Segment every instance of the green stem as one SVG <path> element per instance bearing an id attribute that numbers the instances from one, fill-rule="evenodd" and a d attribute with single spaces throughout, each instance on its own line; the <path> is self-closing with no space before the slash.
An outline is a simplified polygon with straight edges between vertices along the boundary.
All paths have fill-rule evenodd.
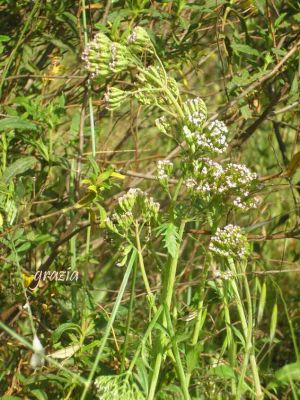
<path id="1" fill-rule="evenodd" d="M 130 298 L 126 328 L 125 338 L 122 355 L 120 368 L 120 372 L 123 373 L 125 369 L 125 359 L 127 351 L 128 346 L 129 336 L 130 327 L 132 319 L 133 307 L 135 296 L 136 274 L 137 276 L 137 264 L 135 261 L 132 279 L 131 293 Z"/>
<path id="2" fill-rule="evenodd" d="M 140 353 L 148 338 L 159 318 L 163 310 L 163 306 L 161 304 L 158 309 L 156 313 L 154 315 L 146 331 L 143 336 L 141 341 L 136 351 L 128 369 L 128 377 L 132 372 Z"/>
<path id="3" fill-rule="evenodd" d="M 164 92 L 164 94 L 168 96 L 170 100 L 173 104 L 177 111 L 179 116 L 183 121 L 185 117 L 185 116 L 182 110 L 182 109 L 173 95 L 166 85 L 161 81 L 157 79 L 154 75 L 147 71 L 143 68 L 138 67 L 139 71 L 146 76 L 147 76 L 151 79 L 160 87 L 161 87 Z"/>
<path id="4" fill-rule="evenodd" d="M 260 383 L 258 369 L 255 357 L 254 350 L 252 343 L 252 327 L 253 323 L 252 302 L 250 290 L 248 281 L 244 271 L 242 271 L 242 279 L 246 295 L 247 307 L 248 316 L 247 314 L 247 318 L 245 312 L 239 293 L 238 288 L 234 279 L 230 282 L 233 289 L 236 299 L 237 307 L 240 318 L 245 339 L 245 352 L 243 364 L 237 389 L 236 398 L 238 400 L 242 397 L 242 387 L 243 386 L 249 360 L 250 358 L 250 363 L 252 371 L 254 382 L 256 394 L 256 399 L 262 399 L 263 395 Z M 237 272 L 234 263 L 232 259 L 229 259 L 228 261 L 232 272 L 235 277 Z"/>
<path id="5" fill-rule="evenodd" d="M 176 340 L 175 334 L 172 323 L 169 310 L 165 305 L 165 314 L 167 322 L 167 324 L 170 335 L 173 351 L 175 357 L 176 363 L 176 367 L 179 379 L 185 400 L 190 400 L 190 397 L 188 389 L 188 382 L 184 372 L 179 351 Z"/>
<path id="6" fill-rule="evenodd" d="M 185 225 L 186 221 L 182 221 L 180 226 L 179 233 L 179 239 L 175 256 L 170 259 L 170 263 L 167 268 L 166 274 L 164 279 L 162 292 L 161 299 L 161 304 L 167 307 L 167 310 L 170 310 L 171 304 L 174 288 L 177 267 L 180 250 L 180 246 L 182 239 Z M 155 397 L 155 393 L 162 361 L 163 355 L 163 350 L 164 336 L 160 335 L 158 339 L 157 347 L 151 380 L 150 387 L 147 400 L 153 400 Z M 163 326 L 167 327 L 167 323 L 165 313 L 164 313 L 162 322 Z"/>
<path id="7" fill-rule="evenodd" d="M 142 276 L 146 290 L 149 303 L 154 313 L 157 312 L 157 308 L 155 304 L 155 300 L 153 294 L 152 294 L 150 286 L 146 272 L 144 264 L 140 239 L 139 225 L 137 221 L 135 223 L 135 232 L 136 242 L 138 254 L 140 270 L 141 270 Z"/>
<path id="8" fill-rule="evenodd" d="M 289 326 L 291 334 L 292 340 L 296 358 L 296 361 L 299 362 L 300 360 L 299 351 L 297 342 L 297 338 L 295 332 L 295 331 L 292 320 L 290 317 L 288 307 L 284 297 L 282 291 L 281 287 L 275 282 L 274 282 L 279 292 L 280 297 L 284 306 L 284 308 L 286 316 Z"/>
<path id="9" fill-rule="evenodd" d="M 91 84 L 90 80 L 87 81 L 88 101 L 89 112 L 90 122 L 91 135 L 92 147 L 92 155 L 94 159 L 96 156 L 96 147 L 95 128 L 94 117 L 92 100 L 91 89 Z M 85 47 L 87 46 L 88 42 L 87 25 L 86 12 L 86 7 L 85 0 L 81 0 L 82 6 L 82 17 L 84 36 L 84 43 Z M 91 228 L 90 225 L 87 229 L 86 250 L 86 254 L 90 253 L 89 252 L 90 244 L 91 231 Z"/>
<path id="10" fill-rule="evenodd" d="M 197 317 L 194 329 L 192 338 L 191 345 L 194 346 L 198 343 L 200 332 L 202 328 L 203 324 L 203 313 L 204 297 L 204 293 L 205 285 L 207 277 L 209 265 L 205 259 L 204 264 L 204 269 L 201 281 L 199 288 L 199 298 L 197 310 Z M 190 370 L 187 374 L 187 384 L 189 385 L 192 373 Z"/>

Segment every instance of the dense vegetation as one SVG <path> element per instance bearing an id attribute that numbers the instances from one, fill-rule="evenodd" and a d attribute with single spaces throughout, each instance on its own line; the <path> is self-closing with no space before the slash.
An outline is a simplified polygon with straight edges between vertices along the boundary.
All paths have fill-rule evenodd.
<path id="1" fill-rule="evenodd" d="M 300 2 L 296 0 L 108 0 L 104 1 L 36 0 L 0 0 L 0 94 L 1 98 L 0 141 L 0 393 L 2 400 L 166 399 L 300 399 L 299 241 L 300 157 L 299 145 Z"/>

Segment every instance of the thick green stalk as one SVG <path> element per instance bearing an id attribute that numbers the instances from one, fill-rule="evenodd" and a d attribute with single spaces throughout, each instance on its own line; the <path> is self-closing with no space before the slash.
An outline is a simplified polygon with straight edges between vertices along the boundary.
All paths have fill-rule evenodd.
<path id="1" fill-rule="evenodd" d="M 199 337 L 201 328 L 203 324 L 202 323 L 202 316 L 204 300 L 204 293 L 205 285 L 207 277 L 209 264 L 205 261 L 204 264 L 204 269 L 199 289 L 199 299 L 197 313 L 197 317 L 195 326 L 191 343 L 193 347 L 197 344 Z"/>
<path id="2" fill-rule="evenodd" d="M 161 304 L 167 307 L 168 310 L 170 310 L 173 293 L 179 256 L 181 243 L 185 225 L 186 221 L 182 221 L 180 226 L 179 233 L 179 242 L 177 246 L 177 250 L 175 256 L 171 258 L 164 278 L 162 293 L 161 298 Z M 162 355 L 163 348 L 164 336 L 160 335 L 158 339 L 157 347 L 151 380 L 150 387 L 148 395 L 148 400 L 153 400 L 154 398 L 159 374 L 162 362 L 163 354 Z M 167 324 L 165 313 L 164 312 L 162 323 L 166 328 Z"/>
<path id="3" fill-rule="evenodd" d="M 203 315 L 204 293 L 205 285 L 207 277 L 208 269 L 209 264 L 205 261 L 204 264 L 204 270 L 202 276 L 201 282 L 199 286 L 199 298 L 197 310 L 197 317 L 196 322 L 194 328 L 191 344 L 192 346 L 196 346 L 198 342 L 199 337 L 201 329 L 202 329 L 203 323 L 202 319 Z M 187 380 L 188 386 L 190 381 L 192 373 L 193 372 L 189 371 L 186 378 Z"/>
<path id="4" fill-rule="evenodd" d="M 236 398 L 238 400 L 242 397 L 242 385 L 243 385 L 249 360 L 250 358 L 250 363 L 252 371 L 257 399 L 262 399 L 263 396 L 259 378 L 259 374 L 252 343 L 252 326 L 253 322 L 252 307 L 252 302 L 250 290 L 247 278 L 244 270 L 242 279 L 246 295 L 247 309 L 248 314 L 246 318 L 245 312 L 239 293 L 238 288 L 234 279 L 230 282 L 236 298 L 237 307 L 240 318 L 245 339 L 245 352 L 243 364 L 237 389 Z M 237 272 L 234 263 L 232 259 L 229 259 L 229 265 L 235 277 Z"/>
<path id="5" fill-rule="evenodd" d="M 184 372 L 183 366 L 181 360 L 180 355 L 175 336 L 175 334 L 172 323 L 170 315 L 170 313 L 167 307 L 165 305 L 165 314 L 167 322 L 168 329 L 170 334 L 171 342 L 176 362 L 176 367 L 179 379 L 185 400 L 190 400 L 190 397 L 188 389 L 188 382 Z"/>

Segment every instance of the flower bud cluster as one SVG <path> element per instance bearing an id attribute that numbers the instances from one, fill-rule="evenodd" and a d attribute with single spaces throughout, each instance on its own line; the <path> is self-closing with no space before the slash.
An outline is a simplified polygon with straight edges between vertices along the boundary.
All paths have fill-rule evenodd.
<path id="1" fill-rule="evenodd" d="M 209 245 L 209 250 L 213 253 L 218 256 L 225 257 L 236 257 L 241 259 L 246 258 L 249 254 L 249 247 L 246 236 L 242 232 L 240 227 L 229 224 L 222 229 L 218 228 L 214 236 L 211 237 L 211 241 Z"/>
<path id="2" fill-rule="evenodd" d="M 198 98 L 190 99 L 186 100 L 183 104 L 183 108 L 188 120 L 193 127 L 199 128 L 203 125 L 207 118 L 207 108 L 204 102 L 201 98 L 197 97 Z"/>
<path id="3" fill-rule="evenodd" d="M 116 233 L 127 232 L 136 220 L 140 220 L 149 224 L 153 220 L 157 220 L 158 214 L 160 207 L 160 203 L 154 202 L 153 198 L 148 196 L 149 195 L 138 188 L 131 188 L 129 191 L 118 199 L 118 208 L 116 212 L 112 215 L 112 218 L 107 218 L 105 222 L 108 229 Z"/>
<path id="4" fill-rule="evenodd" d="M 168 179 L 170 176 L 173 170 L 173 163 L 169 160 L 159 160 L 157 164 L 157 174 L 158 180 L 162 183 L 167 183 Z"/>
<path id="5" fill-rule="evenodd" d="M 193 153 L 197 152 L 213 154 L 221 154 L 225 152 L 228 146 L 227 141 L 227 136 L 228 130 L 226 126 L 222 121 L 216 120 L 209 124 L 206 128 L 202 129 L 202 126 L 206 118 L 204 114 L 197 114 L 197 117 L 193 114 L 188 117 L 190 121 L 194 121 L 193 124 L 194 128 L 189 127 L 188 125 L 184 125 L 182 131 L 182 137 L 190 147 Z M 194 122 L 199 121 L 198 128 Z"/>
<path id="6" fill-rule="evenodd" d="M 169 133 L 171 129 L 171 125 L 167 118 L 164 116 L 161 117 L 156 119 L 155 121 L 156 125 L 160 132 L 162 132 L 164 134 L 169 134 Z"/>
<path id="7" fill-rule="evenodd" d="M 137 26 L 128 37 L 127 42 L 133 52 L 140 53 L 145 52 L 145 50 L 151 51 L 153 49 L 153 45 L 149 35 L 145 29 L 143 27 Z"/>
<path id="8" fill-rule="evenodd" d="M 253 173 L 245 166 L 241 164 L 228 163 L 228 164 L 224 166 L 219 163 L 208 158 L 202 158 L 192 163 L 192 171 L 188 173 L 185 182 L 186 186 L 193 196 L 194 196 L 208 202 L 218 198 L 220 200 L 230 200 L 235 208 L 246 210 L 256 206 L 256 200 L 249 199 L 250 192 L 257 175 Z"/>
<path id="9" fill-rule="evenodd" d="M 126 70 L 132 61 L 131 55 L 126 46 L 120 43 L 113 42 L 103 33 L 99 31 L 91 42 L 89 42 L 82 55 L 82 58 L 85 63 L 85 67 L 91 73 L 91 78 L 106 77 Z"/>
<path id="10" fill-rule="evenodd" d="M 113 111 L 118 108 L 119 108 L 122 103 L 128 98 L 128 93 L 116 87 L 110 87 L 107 91 L 104 96 L 104 99 L 106 103 L 106 108 L 111 111 Z"/>

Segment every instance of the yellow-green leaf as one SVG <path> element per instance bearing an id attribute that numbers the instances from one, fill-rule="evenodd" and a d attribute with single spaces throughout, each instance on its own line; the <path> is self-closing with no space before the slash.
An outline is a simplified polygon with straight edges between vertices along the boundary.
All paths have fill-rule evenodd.
<path id="1" fill-rule="evenodd" d="M 117 172 L 113 172 L 112 171 L 111 176 L 117 178 L 117 179 L 121 179 L 121 180 L 125 179 L 125 176 Z"/>

